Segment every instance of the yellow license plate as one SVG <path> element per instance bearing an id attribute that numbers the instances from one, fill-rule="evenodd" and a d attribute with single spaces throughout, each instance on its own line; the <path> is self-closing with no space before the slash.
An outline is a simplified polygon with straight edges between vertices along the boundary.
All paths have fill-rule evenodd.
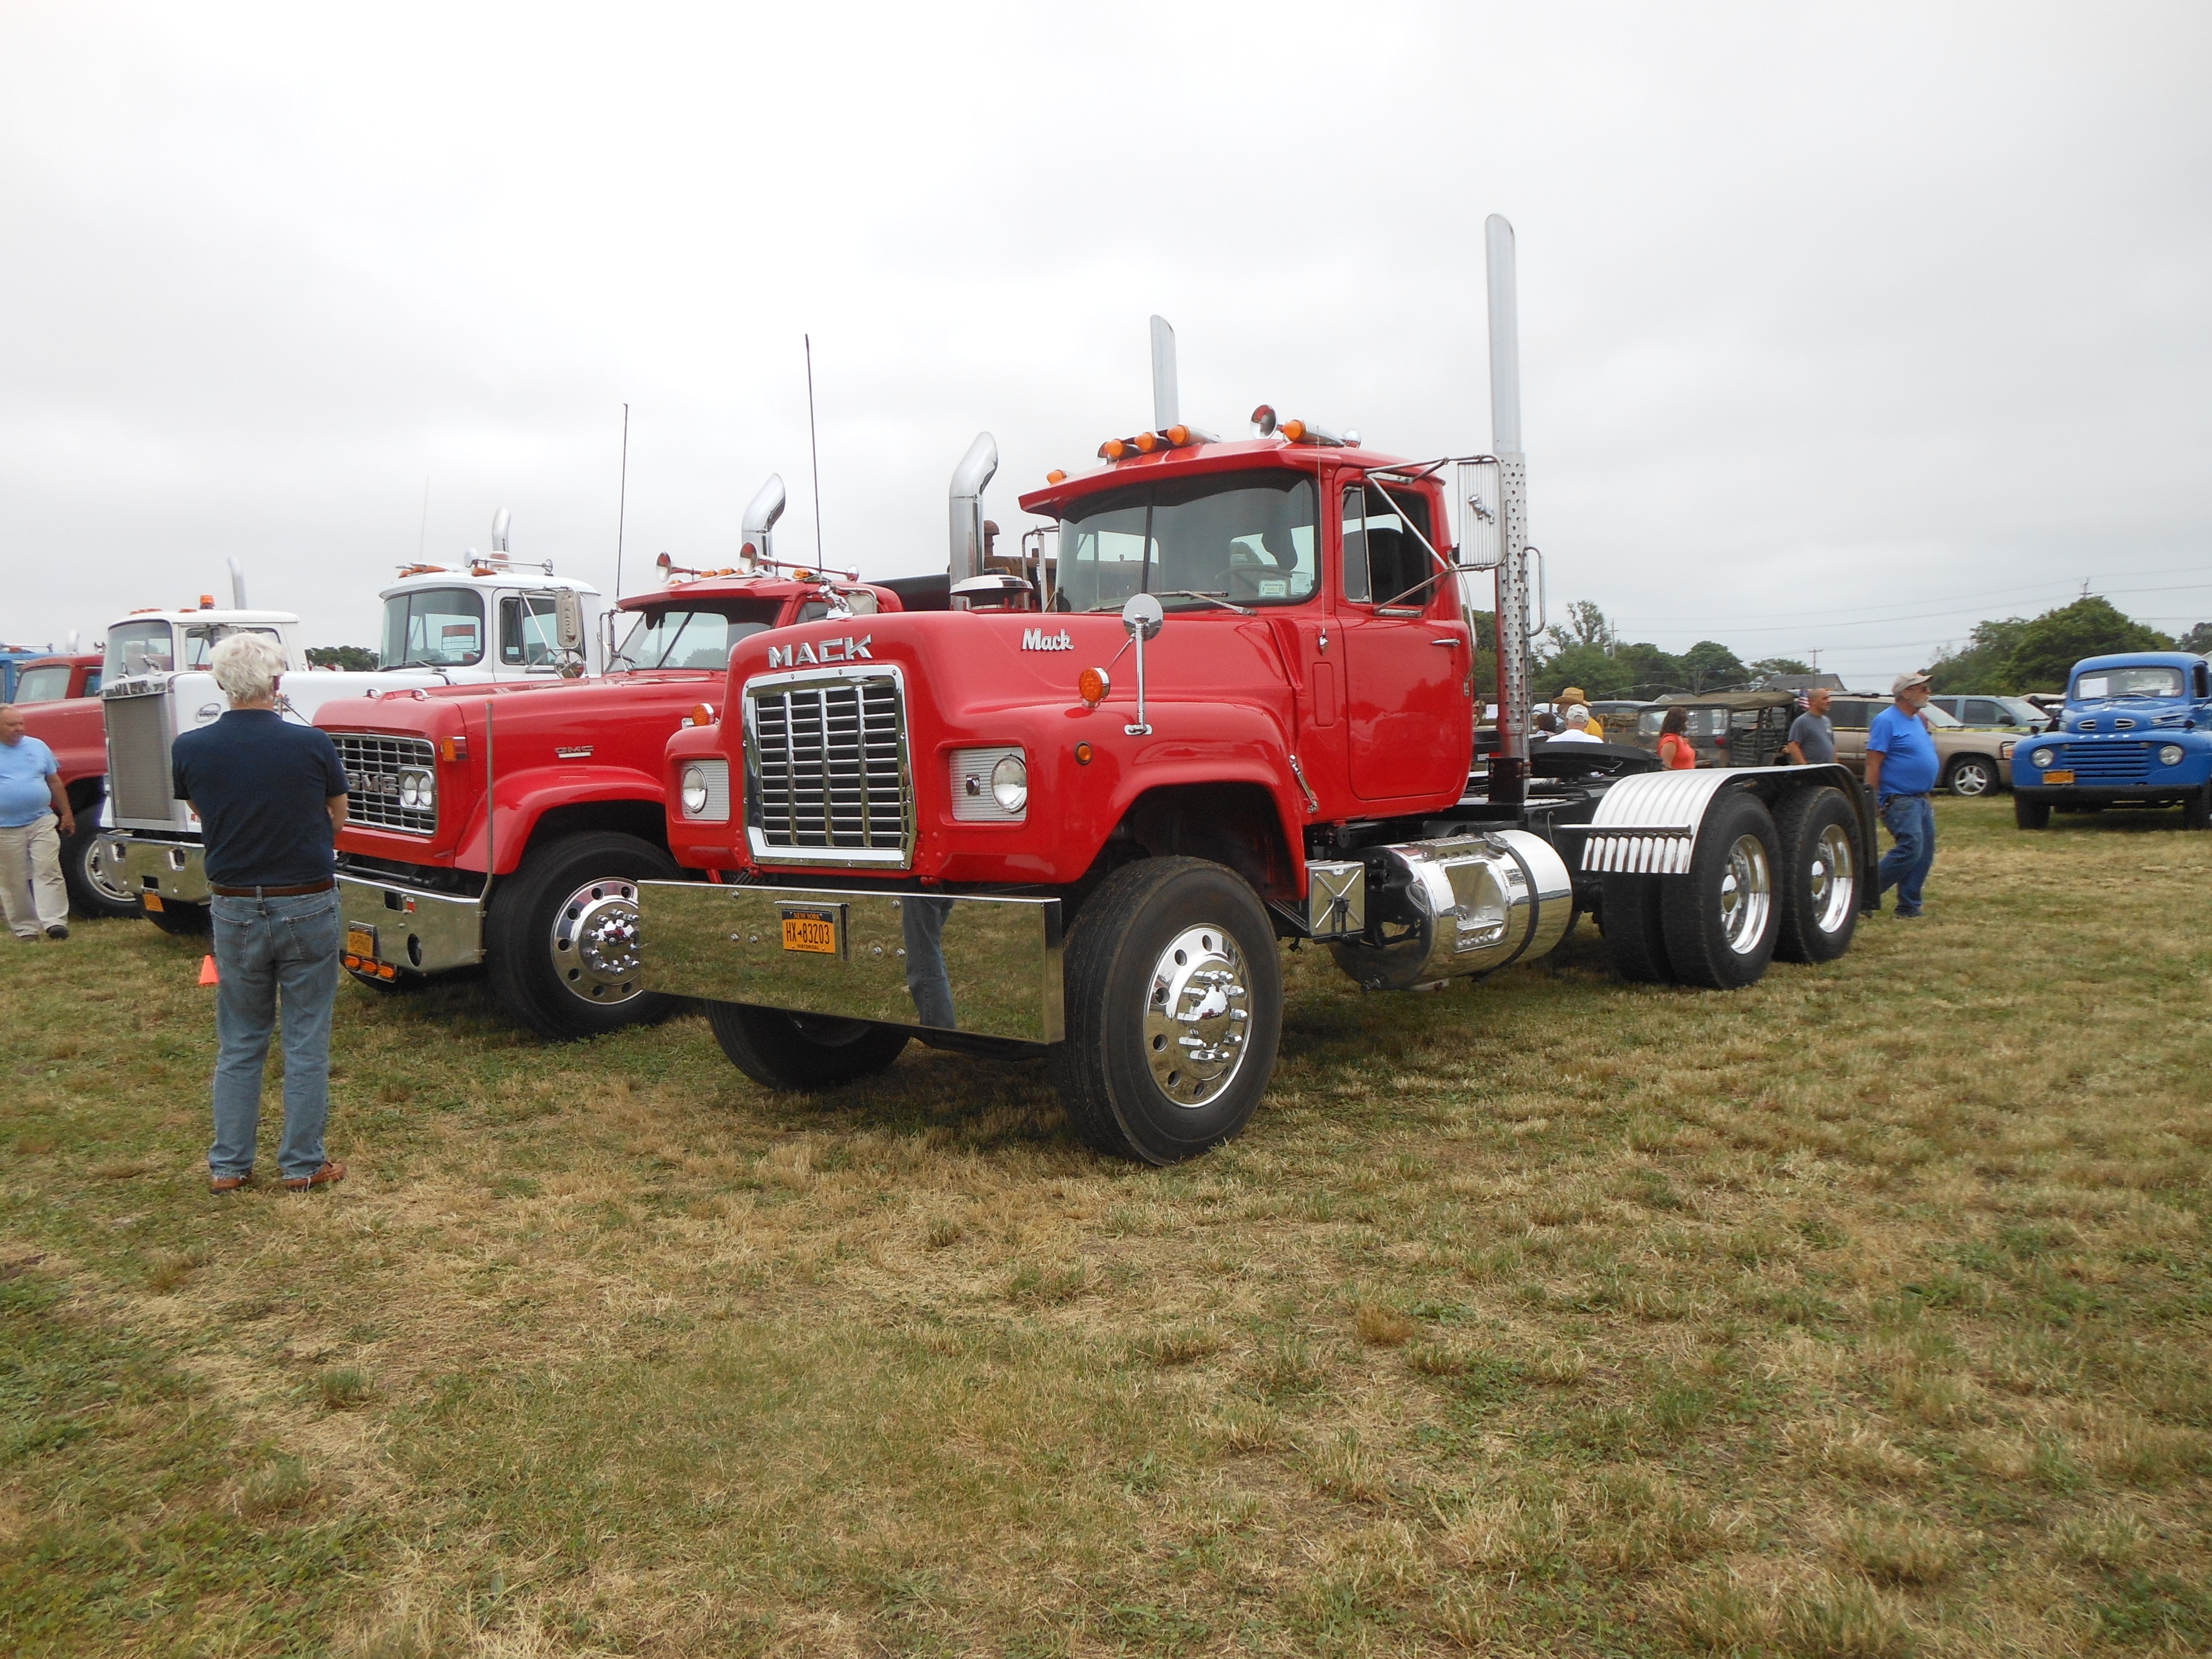
<path id="1" fill-rule="evenodd" d="M 349 925 L 346 936 L 345 954 L 374 960 L 377 954 L 377 939 L 374 928 Z"/>
<path id="2" fill-rule="evenodd" d="M 781 920 L 782 947 L 785 951 L 834 955 L 837 953 L 837 930 L 834 918 L 828 915 L 785 915 Z"/>
<path id="3" fill-rule="evenodd" d="M 2043 781 L 2046 785 L 2073 785 L 2076 780 L 2074 769 L 2052 769 L 2044 772 Z"/>

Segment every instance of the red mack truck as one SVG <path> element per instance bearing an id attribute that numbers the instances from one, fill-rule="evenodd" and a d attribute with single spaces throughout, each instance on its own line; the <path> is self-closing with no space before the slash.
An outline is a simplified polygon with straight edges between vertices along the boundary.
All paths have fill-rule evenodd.
<path id="1" fill-rule="evenodd" d="M 737 644 L 720 719 L 678 732 L 667 744 L 668 848 L 682 866 L 735 874 L 717 885 L 646 880 L 637 886 L 646 992 L 702 999 L 729 1060 L 768 1087 L 821 1089 L 883 1071 L 911 1040 L 965 1051 L 1046 1054 L 1073 1127 L 1098 1150 L 1162 1164 L 1198 1154 L 1243 1129 L 1269 1081 L 1283 1018 L 1278 940 L 1315 940 L 1365 990 L 1411 989 L 1489 974 L 1550 951 L 1583 909 L 1596 913 L 1621 975 L 1725 988 L 1758 981 L 1771 957 L 1821 963 L 1847 951 L 1860 908 L 1873 907 L 1871 809 L 1841 766 L 1663 772 L 1632 749 L 1528 744 L 1527 546 L 1510 226 L 1492 216 L 1488 229 L 1493 454 L 1412 463 L 1261 406 L 1254 440 L 1220 442 L 1177 415 L 1172 332 L 1154 319 L 1154 429 L 1103 445 L 1103 467 L 1022 497 L 1022 507 L 1057 523 L 1057 559 L 1028 574 L 981 572 L 981 489 L 996 459 L 980 440 L 952 493 L 951 612 L 829 620 Z M 1499 642 L 1498 748 L 1471 772 L 1480 685 L 1468 580 L 1494 571 Z"/>
<path id="2" fill-rule="evenodd" d="M 890 590 L 775 563 L 769 538 L 785 502 L 781 479 L 772 477 L 746 510 L 739 568 L 700 573 L 662 563 L 666 586 L 617 601 L 601 676 L 397 690 L 323 703 L 313 719 L 335 741 L 349 780 L 349 818 L 337 842 L 346 969 L 361 982 L 396 992 L 451 970 L 483 964 L 501 1008 L 524 1027 L 554 1039 L 593 1035 L 665 1013 L 670 999 L 646 990 L 639 976 L 635 896 L 640 880 L 680 875 L 667 851 L 660 769 L 670 732 L 711 717 L 733 645 L 755 635 L 818 620 L 834 626 L 900 609 Z"/>

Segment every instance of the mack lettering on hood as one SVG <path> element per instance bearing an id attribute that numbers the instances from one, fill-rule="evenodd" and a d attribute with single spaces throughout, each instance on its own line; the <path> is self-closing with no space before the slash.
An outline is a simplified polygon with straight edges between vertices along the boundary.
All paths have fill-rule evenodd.
<path id="1" fill-rule="evenodd" d="M 772 669 L 872 659 L 869 647 L 873 635 L 870 635 L 855 639 L 851 636 L 770 647 L 769 665 Z"/>

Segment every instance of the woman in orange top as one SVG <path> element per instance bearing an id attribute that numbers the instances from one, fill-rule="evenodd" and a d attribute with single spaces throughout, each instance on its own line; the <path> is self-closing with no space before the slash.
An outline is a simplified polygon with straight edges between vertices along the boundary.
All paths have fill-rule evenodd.
<path id="1" fill-rule="evenodd" d="M 1678 706 L 1668 710 L 1663 720 L 1656 752 L 1667 769 L 1692 769 L 1698 764 L 1694 748 L 1685 734 L 1687 723 L 1687 708 Z"/>

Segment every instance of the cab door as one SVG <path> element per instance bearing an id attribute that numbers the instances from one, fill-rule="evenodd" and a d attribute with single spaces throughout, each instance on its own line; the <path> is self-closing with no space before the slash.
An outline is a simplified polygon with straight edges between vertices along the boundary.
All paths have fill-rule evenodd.
<path id="1" fill-rule="evenodd" d="M 1455 577 L 1440 568 L 1428 549 L 1437 544 L 1427 494 L 1354 481 L 1339 489 L 1339 613 L 1346 676 L 1344 711 L 1350 776 L 1354 793 L 1364 802 L 1457 799 L 1463 790 L 1472 759 L 1473 708 L 1467 688 L 1473 641 L 1457 605 Z"/>

